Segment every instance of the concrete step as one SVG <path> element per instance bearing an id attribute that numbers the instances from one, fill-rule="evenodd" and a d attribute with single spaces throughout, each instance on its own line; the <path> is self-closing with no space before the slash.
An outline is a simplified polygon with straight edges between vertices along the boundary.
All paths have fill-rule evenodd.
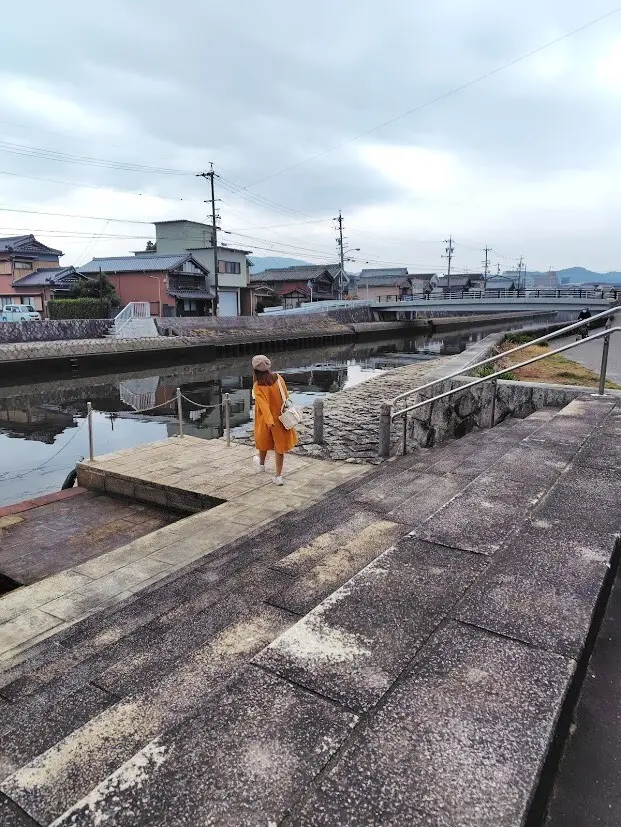
<path id="1" fill-rule="evenodd" d="M 352 483 L 321 503 L 287 516 L 252 539 L 242 540 L 46 641 L 26 659 L 0 672 L 0 701 L 9 711 L 0 739 L 1 794 L 41 824 L 167 824 L 168 800 L 184 801 L 183 823 L 263 823 L 280 820 L 305 794 L 308 801 L 291 823 L 391 823 L 386 797 L 396 782 L 390 774 L 401 753 L 416 766 L 409 739 L 400 743 L 395 722 L 400 720 L 421 751 L 432 749 L 441 716 L 453 707 L 452 686 L 462 700 L 437 745 L 447 773 L 434 758 L 425 777 L 437 784 L 432 802 L 419 801 L 418 768 L 406 771 L 404 814 L 415 824 L 412 812 L 433 812 L 448 788 L 448 745 L 471 720 L 495 684 L 506 687 L 489 720 L 478 721 L 498 754 L 523 749 L 530 760 L 548 739 L 572 666 L 613 536 L 614 513 L 588 531 L 588 582 L 571 631 L 562 636 L 553 611 L 544 633 L 525 640 L 536 616 L 536 587 L 549 590 L 554 577 L 571 570 L 556 551 L 552 570 L 535 542 L 529 555 L 514 533 L 544 532 L 564 519 L 580 530 L 593 495 L 618 498 L 616 477 L 594 465 L 587 439 L 614 437 L 619 420 L 609 419 L 612 403 L 594 402 L 556 415 L 503 423 L 496 428 L 383 465 L 368 484 Z M 356 734 L 346 754 L 359 749 L 359 771 L 339 758 L 327 787 L 320 773 L 361 716 L 369 727 L 369 743 Z M 349 822 L 340 812 L 340 773 L 355 774 L 356 804 Z M 517 591 L 522 570 L 534 571 L 526 586 L 529 610 L 499 590 L 499 582 Z M 377 801 L 367 802 L 362 775 L 381 752 L 386 766 L 372 769 Z M 465 795 L 469 807 L 492 790 L 477 765 L 470 776 L 484 791 Z M 529 769 L 517 771 L 519 796 L 533 783 Z M 465 778 L 472 750 L 465 743 L 457 761 Z M 513 788 L 499 797 L 495 813 L 515 799 Z M 576 489 L 584 502 L 570 504 L 566 518 L 566 492 Z M 512 722 L 513 741 L 503 746 L 503 720 Z M 429 662 L 429 673 L 412 673 L 412 663 Z M 527 732 L 540 725 L 543 735 L 528 742 Z M 396 701 L 376 724 L 374 707 L 387 708 Z M 460 518 L 461 532 L 446 527 L 448 520 Z M 494 601 L 499 593 L 508 608 L 503 612 Z M 566 648 L 550 644 L 555 632 Z M 558 447 L 554 439 L 557 418 L 561 435 Z M 579 453 L 585 465 L 569 465 Z M 585 574 L 573 568 L 575 584 Z"/>

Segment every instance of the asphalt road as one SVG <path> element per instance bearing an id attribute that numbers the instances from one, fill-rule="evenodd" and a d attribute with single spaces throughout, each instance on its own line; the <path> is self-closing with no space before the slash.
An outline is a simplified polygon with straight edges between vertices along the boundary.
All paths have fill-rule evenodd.
<path id="1" fill-rule="evenodd" d="M 550 805 L 546 827 L 619 827 L 621 820 L 621 579 L 617 578 L 597 640 L 576 710 L 574 724 L 561 763 Z"/>

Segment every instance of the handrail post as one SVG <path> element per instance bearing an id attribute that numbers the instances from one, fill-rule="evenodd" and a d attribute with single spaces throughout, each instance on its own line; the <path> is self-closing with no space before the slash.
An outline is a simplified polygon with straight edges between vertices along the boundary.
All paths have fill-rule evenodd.
<path id="1" fill-rule="evenodd" d="M 403 437 L 402 454 L 404 457 L 407 453 L 407 434 L 408 416 L 406 411 L 403 415 Z"/>
<path id="2" fill-rule="evenodd" d="M 320 445 L 324 443 L 324 401 L 321 397 L 314 400 L 313 407 L 313 428 L 314 432 L 313 439 L 314 443 Z"/>
<path id="3" fill-rule="evenodd" d="M 604 337 L 601 363 L 598 392 L 602 396 L 605 392 L 605 386 L 607 367 L 608 357 L 610 338 L 610 334 L 605 336 Z"/>
<path id="4" fill-rule="evenodd" d="M 92 412 L 92 404 L 89 400 L 87 403 L 87 417 L 88 427 L 89 449 L 89 460 L 92 462 L 94 459 L 94 442 L 93 435 Z"/>
<path id="5" fill-rule="evenodd" d="M 230 447 L 231 441 L 231 411 L 230 394 L 226 392 L 224 401 L 225 403 L 225 423 L 226 443 L 227 447 Z"/>
<path id="6" fill-rule="evenodd" d="M 388 457 L 390 454 L 391 411 L 392 412 L 391 404 L 386 403 L 382 403 L 380 411 L 379 434 L 379 457 Z"/>
<path id="7" fill-rule="evenodd" d="M 497 393 L 497 378 L 490 381 L 491 387 L 491 401 L 490 422 L 489 427 L 493 428 L 495 424 L 496 395 Z"/>
<path id="8" fill-rule="evenodd" d="M 182 412 L 181 391 L 178 386 L 176 389 L 176 399 L 178 419 L 179 429 L 179 436 L 182 437 L 184 436 L 183 429 L 183 416 Z"/>

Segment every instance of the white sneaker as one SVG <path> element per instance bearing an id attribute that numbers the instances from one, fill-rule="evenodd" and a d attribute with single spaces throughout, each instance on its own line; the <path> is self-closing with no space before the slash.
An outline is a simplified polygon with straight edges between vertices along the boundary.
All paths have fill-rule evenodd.
<path id="1" fill-rule="evenodd" d="M 257 454 L 253 458 L 253 463 L 256 468 L 261 472 L 265 472 L 265 465 L 261 463 L 260 458 Z"/>
<path id="2" fill-rule="evenodd" d="M 272 478 L 272 482 L 276 485 L 279 486 L 283 486 L 284 484 L 282 476 L 276 476 Z"/>

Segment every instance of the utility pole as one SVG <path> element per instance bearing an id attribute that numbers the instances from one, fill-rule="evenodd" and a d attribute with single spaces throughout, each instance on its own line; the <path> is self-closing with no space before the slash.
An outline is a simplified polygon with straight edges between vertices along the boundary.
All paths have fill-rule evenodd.
<path id="1" fill-rule="evenodd" d="M 450 284 L 451 268 L 452 258 L 454 251 L 454 246 L 452 237 L 450 236 L 448 240 L 444 240 L 447 245 L 445 249 L 446 255 L 442 257 L 449 259 L 448 260 L 447 275 L 447 289 L 450 294 Z"/>
<path id="2" fill-rule="evenodd" d="M 520 256 L 519 262 L 518 263 L 517 273 L 518 275 L 517 280 L 517 284 L 518 296 L 519 294 L 521 279 L 521 274 L 523 266 L 523 256 Z"/>
<path id="3" fill-rule="evenodd" d="M 485 249 L 485 259 L 483 263 L 484 267 L 484 290 L 486 289 L 487 279 L 489 275 L 490 262 L 489 257 L 489 253 L 491 250 L 491 248 L 487 247 Z"/>
<path id="4" fill-rule="evenodd" d="M 501 274 L 501 266 L 499 262 L 497 264 L 497 275 L 500 276 Z"/>
<path id="5" fill-rule="evenodd" d="M 343 221 L 341 212 L 339 209 L 339 214 L 337 219 L 338 225 L 337 247 L 339 248 L 340 267 L 339 280 L 339 299 L 343 300 L 344 264 L 344 254 L 343 231 Z"/>
<path id="6" fill-rule="evenodd" d="M 219 308 L 219 287 L 218 264 L 217 239 L 216 212 L 216 207 L 214 178 L 216 175 L 213 168 L 213 163 L 210 163 L 210 171 L 197 174 L 197 177 L 202 177 L 210 180 L 211 194 L 212 230 L 213 264 L 214 272 L 214 279 L 215 297 L 213 306 L 214 316 L 218 316 Z"/>

